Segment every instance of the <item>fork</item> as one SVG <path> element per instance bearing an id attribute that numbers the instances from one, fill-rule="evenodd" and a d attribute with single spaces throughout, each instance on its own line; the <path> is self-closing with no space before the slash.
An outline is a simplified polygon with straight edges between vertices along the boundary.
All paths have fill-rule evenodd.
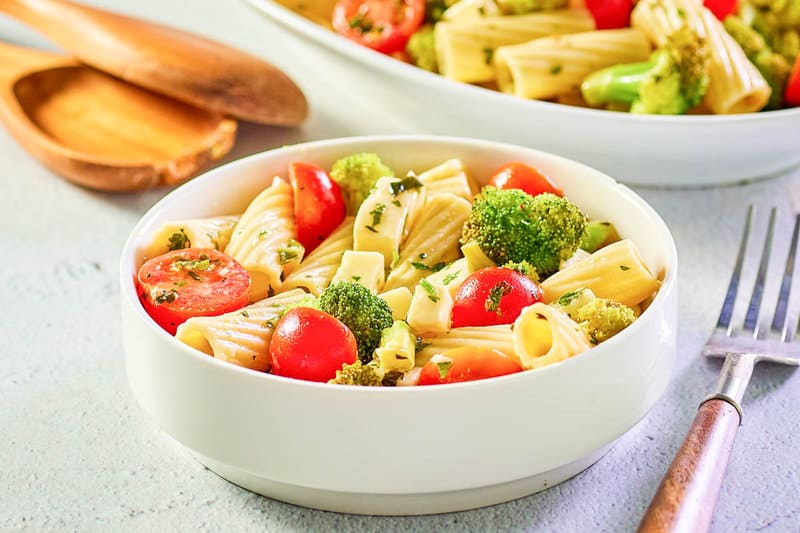
<path id="1" fill-rule="evenodd" d="M 800 348 L 792 342 L 797 326 L 797 313 L 788 313 L 800 222 L 800 214 L 796 215 L 792 237 L 774 313 L 769 327 L 758 319 L 768 271 L 777 209 L 771 210 L 764 244 L 754 286 L 741 330 L 737 331 L 731 324 L 743 263 L 747 260 L 756 260 L 758 252 L 748 253 L 748 243 L 755 207 L 751 205 L 748 209 L 741 241 L 735 265 L 716 326 L 703 350 L 704 356 L 725 358 L 715 392 L 703 399 L 685 439 L 663 479 L 638 529 L 640 533 L 663 532 L 703 532 L 709 529 L 714 509 L 742 414 L 741 402 L 755 365 L 761 361 L 789 365 L 800 365 Z"/>

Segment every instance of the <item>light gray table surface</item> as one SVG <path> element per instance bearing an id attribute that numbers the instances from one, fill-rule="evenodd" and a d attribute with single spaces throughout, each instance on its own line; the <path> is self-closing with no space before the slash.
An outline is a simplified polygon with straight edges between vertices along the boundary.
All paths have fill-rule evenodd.
<path id="1" fill-rule="evenodd" d="M 574 478 L 544 492 L 504 504 L 472 511 L 422 517 L 361 517 L 305 509 L 252 494 L 229 483 L 207 470 L 149 420 L 130 394 L 124 370 L 119 316 L 118 259 L 123 243 L 137 219 L 167 191 L 161 190 L 132 195 L 103 194 L 77 187 L 53 175 L 19 147 L 4 131 L 0 131 L 0 468 L 0 531 L 307 531 L 461 531 L 632 531 L 636 526 L 693 417 L 698 401 L 713 387 L 720 364 L 697 355 L 714 323 L 732 265 L 747 203 L 760 203 L 759 223 L 764 221 L 769 205 L 780 208 L 776 247 L 765 304 L 771 307 L 793 220 L 788 190 L 800 184 L 800 170 L 750 184 L 702 190 L 636 189 L 666 221 L 674 235 L 680 257 L 678 355 L 673 379 L 662 400 L 595 465 Z M 298 41 L 241 2 L 201 0 L 186 2 L 95 0 L 91 3 L 180 27 L 241 47 L 284 68 L 306 92 L 313 111 L 304 127 L 289 130 L 242 124 L 238 145 L 226 160 L 300 140 L 359 134 L 420 132 L 409 119 L 381 106 L 372 106 L 367 114 L 353 111 L 370 103 L 369 84 L 343 59 Z M 713 531 L 800 531 L 800 372 L 765 366 L 757 369 L 745 400 L 745 413 L 713 522 Z M 0 39 L 13 43 L 52 49 L 45 39 L 0 16 Z M 751 287 L 755 269 L 747 267 L 743 287 Z"/>

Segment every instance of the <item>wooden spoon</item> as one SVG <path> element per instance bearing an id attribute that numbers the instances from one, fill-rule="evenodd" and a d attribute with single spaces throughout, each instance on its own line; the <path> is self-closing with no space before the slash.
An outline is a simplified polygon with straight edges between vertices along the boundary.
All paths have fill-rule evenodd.
<path id="1" fill-rule="evenodd" d="M 62 0 L 0 0 L 0 10 L 37 29 L 85 63 L 130 82 L 186 102 L 245 120 L 272 125 L 297 125 L 305 119 L 308 109 L 304 95 L 291 79 L 280 70 L 256 57 L 208 39 L 167 27 Z"/>
<path id="2" fill-rule="evenodd" d="M 72 181 L 91 188 L 110 191 L 128 191 L 178 183 L 192 176 L 229 151 L 235 142 L 236 122 L 215 112 L 204 110 L 124 82 L 64 56 L 26 49 L 0 43 L 0 118 L 20 144 L 52 170 Z"/>

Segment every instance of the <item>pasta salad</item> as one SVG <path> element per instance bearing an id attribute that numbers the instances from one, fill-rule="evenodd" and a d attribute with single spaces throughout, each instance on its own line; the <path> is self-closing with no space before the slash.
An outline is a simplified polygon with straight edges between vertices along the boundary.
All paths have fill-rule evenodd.
<path id="1" fill-rule="evenodd" d="M 303 380 L 365 386 L 397 386 L 445 384 L 499 376 L 554 364 L 589 350 L 631 325 L 657 292 L 661 282 L 646 266 L 633 242 L 619 236 L 611 222 L 589 219 L 551 180 L 529 164 L 510 162 L 497 169 L 482 189 L 457 157 L 419 173 L 397 174 L 374 153 L 357 153 L 336 161 L 329 171 L 308 162 L 295 162 L 249 203 L 244 213 L 164 223 L 150 240 L 136 278 L 137 292 L 145 310 L 161 326 L 180 341 L 208 355 L 247 368 Z"/>
<path id="2" fill-rule="evenodd" d="M 484 86 L 524 98 L 642 114 L 734 114 L 800 106 L 800 0 L 535 0 L 277 0 L 282 4 L 360 44 L 457 81 Z"/>

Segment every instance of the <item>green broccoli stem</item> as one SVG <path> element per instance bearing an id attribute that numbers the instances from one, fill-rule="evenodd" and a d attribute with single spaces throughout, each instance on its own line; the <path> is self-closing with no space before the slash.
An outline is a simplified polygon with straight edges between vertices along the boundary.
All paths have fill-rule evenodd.
<path id="1" fill-rule="evenodd" d="M 612 102 L 631 104 L 639 98 L 640 92 L 640 85 L 657 63 L 657 59 L 654 58 L 644 62 L 616 65 L 595 72 L 586 77 L 581 86 L 583 97 L 590 106 L 600 106 Z"/>

